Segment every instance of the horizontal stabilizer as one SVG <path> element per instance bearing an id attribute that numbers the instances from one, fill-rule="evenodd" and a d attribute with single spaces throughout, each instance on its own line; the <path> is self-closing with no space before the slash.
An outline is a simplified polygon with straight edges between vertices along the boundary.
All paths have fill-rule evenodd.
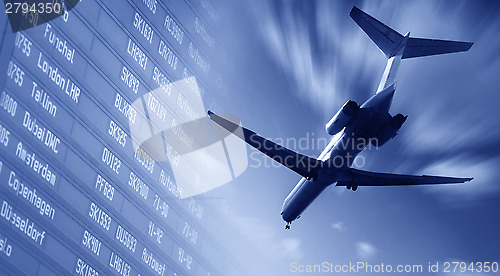
<path id="1" fill-rule="evenodd" d="M 358 24 L 378 47 L 386 56 L 388 58 L 396 55 L 403 46 L 404 36 L 356 7 L 353 7 L 350 13 L 351 18 Z M 454 41 L 419 38 L 409 38 L 406 42 L 402 58 L 410 58 L 459 52 L 468 51 L 474 43 L 468 42 Z"/>
<path id="2" fill-rule="evenodd" d="M 406 44 L 405 50 L 402 57 L 403 59 L 410 58 L 426 56 L 444 54 L 458 52 L 468 51 L 472 47 L 473 43 L 471 42 L 452 41 L 444 40 L 429 39 L 419 38 L 409 38 Z"/>
<path id="3" fill-rule="evenodd" d="M 244 141 L 261 152 L 270 157 L 274 160 L 304 177 L 309 179 L 317 177 L 317 170 L 325 164 L 322 161 L 300 154 L 264 138 L 256 133 L 242 126 L 244 137 L 236 136 Z M 210 119 L 231 133 L 240 126 L 208 110 L 208 113 Z"/>
<path id="4" fill-rule="evenodd" d="M 348 172 L 337 182 L 336 186 L 390 186 L 413 185 L 442 184 L 461 183 L 470 182 L 473 178 L 461 178 L 451 177 L 435 176 L 421 175 L 423 176 L 384 173 L 379 173 L 366 171 L 350 168 Z"/>

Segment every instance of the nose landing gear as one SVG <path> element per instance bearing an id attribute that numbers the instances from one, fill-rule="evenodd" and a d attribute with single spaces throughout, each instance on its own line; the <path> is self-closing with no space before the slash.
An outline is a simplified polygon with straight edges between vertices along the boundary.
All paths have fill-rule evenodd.
<path id="1" fill-rule="evenodd" d="M 345 187 L 349 190 L 352 189 L 352 191 L 356 191 L 358 187 L 359 186 L 347 186 Z"/>
<path id="2" fill-rule="evenodd" d="M 290 228 L 290 226 L 291 222 L 287 222 L 286 226 L 285 227 L 286 230 L 289 230 Z"/>

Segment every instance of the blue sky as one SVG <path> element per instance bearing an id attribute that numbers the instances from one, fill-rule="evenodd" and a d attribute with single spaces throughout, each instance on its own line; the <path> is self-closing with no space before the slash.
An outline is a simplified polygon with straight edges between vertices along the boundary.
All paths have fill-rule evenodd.
<path id="1" fill-rule="evenodd" d="M 275 139 L 310 137 L 327 138 L 324 125 L 346 100 L 352 99 L 361 103 L 375 92 L 386 62 L 385 57 L 348 15 L 351 8 L 355 5 L 403 34 L 409 31 L 416 37 L 471 41 L 475 43 L 469 52 L 402 61 L 397 79 L 397 89 L 391 110 L 392 114 L 403 113 L 409 117 L 397 136 L 380 149 L 365 152 L 359 157 L 367 161 L 362 169 L 399 173 L 444 175 L 476 178 L 468 184 L 434 187 L 413 187 L 361 188 L 354 193 L 343 188 L 330 187 L 293 223 L 291 231 L 285 231 L 280 215 L 282 201 L 300 178 L 287 168 L 250 168 L 233 182 L 210 193 L 226 198 L 233 210 L 234 220 L 241 231 L 238 235 L 254 244 L 251 248 L 240 249 L 237 244 L 231 245 L 238 255 L 250 263 L 265 260 L 251 269 L 270 275 L 287 275 L 290 262 L 316 264 L 326 261 L 345 263 L 366 260 L 374 263 L 405 264 L 425 264 L 438 261 L 500 261 L 500 224 L 498 213 L 500 209 L 500 149 L 497 144 L 500 139 L 500 121 L 498 77 L 500 64 L 498 31 L 500 27 L 500 3 L 495 1 L 252 1 L 248 3 L 228 3 L 224 5 L 226 26 L 231 26 L 223 39 L 229 50 L 233 64 L 229 112 L 241 118 L 243 125 L 267 137 Z M 316 157 L 321 150 L 311 149 L 301 152 Z M 259 158 L 253 149 L 249 148 L 252 158 Z"/>

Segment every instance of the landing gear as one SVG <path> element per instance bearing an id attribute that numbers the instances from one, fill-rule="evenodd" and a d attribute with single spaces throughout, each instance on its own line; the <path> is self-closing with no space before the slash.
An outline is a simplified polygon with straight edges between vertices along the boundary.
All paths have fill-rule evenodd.
<path id="1" fill-rule="evenodd" d="M 352 191 L 356 191 L 358 187 L 359 186 L 346 186 L 347 189 L 350 190 L 352 189 Z"/>
<path id="2" fill-rule="evenodd" d="M 287 222 L 286 226 L 285 227 L 286 230 L 289 230 L 290 228 L 290 222 Z"/>

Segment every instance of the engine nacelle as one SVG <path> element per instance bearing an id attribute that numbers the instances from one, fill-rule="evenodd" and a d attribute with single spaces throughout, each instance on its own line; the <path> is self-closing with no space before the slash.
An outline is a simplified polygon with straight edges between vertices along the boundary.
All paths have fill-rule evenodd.
<path id="1" fill-rule="evenodd" d="M 385 125 L 381 130 L 375 139 L 371 139 L 371 144 L 374 146 L 379 147 L 383 145 L 392 138 L 396 136 L 398 130 L 400 129 L 407 118 L 407 116 L 403 116 L 402 114 L 397 114 L 396 116 L 392 117 L 388 124 Z"/>
<path id="2" fill-rule="evenodd" d="M 325 128 L 328 134 L 333 135 L 337 133 L 343 129 L 353 119 L 357 113 L 359 109 L 359 105 L 355 101 L 349 100 L 343 106 L 331 119 L 326 125 Z"/>

